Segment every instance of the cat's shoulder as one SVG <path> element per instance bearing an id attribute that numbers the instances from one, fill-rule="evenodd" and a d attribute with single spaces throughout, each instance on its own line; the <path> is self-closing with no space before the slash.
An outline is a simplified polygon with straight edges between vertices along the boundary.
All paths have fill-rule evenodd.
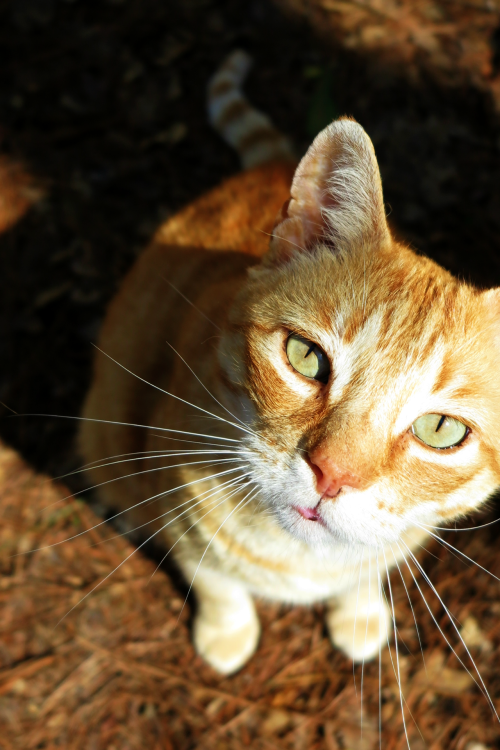
<path id="1" fill-rule="evenodd" d="M 154 241 L 155 246 L 166 246 L 187 247 L 211 250 L 240 252 L 260 257 L 266 253 L 269 247 L 269 239 L 278 211 L 289 197 L 295 164 L 275 161 L 247 170 L 229 178 L 191 203 L 165 222 L 157 231 Z"/>

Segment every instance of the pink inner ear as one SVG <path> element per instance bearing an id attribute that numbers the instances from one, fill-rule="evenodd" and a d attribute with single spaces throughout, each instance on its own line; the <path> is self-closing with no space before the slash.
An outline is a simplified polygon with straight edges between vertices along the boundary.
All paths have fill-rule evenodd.
<path id="1" fill-rule="evenodd" d="M 297 168 L 291 188 L 291 199 L 285 203 L 277 217 L 273 233 L 275 238 L 281 240 L 280 247 L 280 255 L 287 252 L 281 244 L 288 243 L 290 250 L 294 247 L 303 251 L 307 249 L 324 234 L 325 221 L 321 211 L 327 202 L 332 202 L 328 192 L 327 179 L 332 170 L 332 161 L 326 151 L 326 144 L 321 144 L 322 148 L 310 149 Z"/>
<path id="2" fill-rule="evenodd" d="M 324 130 L 315 140 L 312 146 L 297 168 L 291 188 L 292 197 L 288 212 L 290 217 L 300 217 L 304 225 L 304 232 L 307 243 L 312 243 L 324 234 L 327 224 L 323 211 L 327 208 L 331 208 L 335 203 L 335 199 L 329 188 L 329 180 L 336 168 L 336 162 L 339 155 L 339 143 L 334 139 L 328 137 Z"/>
<path id="3" fill-rule="evenodd" d="M 353 120 L 342 118 L 334 122 L 319 134 L 298 166 L 291 187 L 291 198 L 278 215 L 270 247 L 271 261 L 287 261 L 294 249 L 306 251 L 322 240 L 352 249 L 358 244 L 364 244 L 368 241 L 379 243 L 389 236 L 384 211 L 380 175 L 372 144 L 362 127 Z"/>
<path id="4" fill-rule="evenodd" d="M 300 217 L 291 218 L 289 215 L 289 208 L 294 199 L 289 199 L 283 206 L 276 220 L 271 241 L 271 249 L 274 253 L 278 252 L 280 260 L 284 262 L 290 258 L 294 250 L 303 251 L 307 249 L 307 245 L 304 230 L 304 225 Z"/>

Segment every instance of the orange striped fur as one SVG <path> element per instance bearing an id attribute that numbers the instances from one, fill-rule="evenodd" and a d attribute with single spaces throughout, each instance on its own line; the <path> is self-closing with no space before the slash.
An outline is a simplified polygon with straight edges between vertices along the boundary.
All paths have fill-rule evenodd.
<path id="1" fill-rule="evenodd" d="M 246 60 L 236 54 L 211 81 L 211 117 L 223 135 L 239 149 L 244 163 L 259 165 L 228 180 L 169 220 L 134 266 L 111 305 L 101 335 L 93 382 L 84 410 L 85 421 L 79 438 L 84 459 L 96 462 L 92 475 L 107 506 L 125 513 L 131 527 L 139 526 L 175 557 L 198 598 L 193 638 L 198 652 L 223 674 L 239 669 L 257 647 L 259 629 L 251 595 L 301 603 L 327 600 L 327 623 L 333 642 L 355 660 L 375 656 L 390 631 L 391 616 L 380 594 L 380 581 L 394 561 L 426 538 L 427 530 L 477 509 L 500 484 L 500 328 L 500 290 L 482 292 L 458 280 L 431 261 L 393 239 L 386 222 L 378 167 L 369 137 L 354 120 L 339 119 L 319 135 L 293 175 L 288 146 L 267 120 L 256 118 L 238 88 L 245 73 Z M 471 431 L 458 447 L 438 451 L 417 439 L 410 428 L 417 418 L 431 412 L 460 419 Z M 319 345 L 331 364 L 327 384 L 305 377 L 292 367 L 285 351 L 291 332 Z M 346 479 L 337 493 L 320 492 L 320 465 Z"/>

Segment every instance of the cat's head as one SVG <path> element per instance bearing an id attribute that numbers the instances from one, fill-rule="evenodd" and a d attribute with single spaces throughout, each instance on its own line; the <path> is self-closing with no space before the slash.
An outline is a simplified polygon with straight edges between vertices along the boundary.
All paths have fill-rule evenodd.
<path id="1" fill-rule="evenodd" d="M 335 540 L 366 544 L 396 541 L 403 530 L 420 523 L 438 526 L 479 506 L 500 482 L 500 290 L 482 292 L 457 280 L 429 259 L 417 255 L 393 238 L 386 222 L 379 171 L 371 141 L 358 123 L 344 118 L 333 123 L 318 136 L 297 169 L 288 202 L 278 218 L 268 255 L 250 274 L 249 280 L 236 302 L 221 349 L 221 362 L 243 408 L 240 413 L 255 434 L 245 440 L 253 477 L 260 489 L 260 500 L 273 509 L 283 526 L 296 536 L 313 544 Z"/>

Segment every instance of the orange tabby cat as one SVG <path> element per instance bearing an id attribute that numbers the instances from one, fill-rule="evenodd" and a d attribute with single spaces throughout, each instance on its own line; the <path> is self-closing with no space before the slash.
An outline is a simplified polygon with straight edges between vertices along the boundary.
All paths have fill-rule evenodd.
<path id="1" fill-rule="evenodd" d="M 249 63 L 245 55 L 235 52 L 210 83 L 210 113 L 215 126 L 239 151 L 246 170 L 195 202 L 161 227 L 153 244 L 139 258 L 110 307 L 101 336 L 92 387 L 85 406 L 80 442 L 104 501 L 146 531 L 172 553 L 196 593 L 195 648 L 220 673 L 232 673 L 247 661 L 258 644 L 259 628 L 252 595 L 298 603 L 327 602 L 327 627 L 333 643 L 355 660 L 374 657 L 389 637 L 394 612 L 382 588 L 388 569 L 425 539 L 429 531 L 479 506 L 500 483 L 500 290 L 480 292 L 395 240 L 387 226 L 378 167 L 371 141 L 358 123 L 343 117 L 320 133 L 295 171 L 288 144 L 265 117 L 251 108 L 238 90 Z"/>

